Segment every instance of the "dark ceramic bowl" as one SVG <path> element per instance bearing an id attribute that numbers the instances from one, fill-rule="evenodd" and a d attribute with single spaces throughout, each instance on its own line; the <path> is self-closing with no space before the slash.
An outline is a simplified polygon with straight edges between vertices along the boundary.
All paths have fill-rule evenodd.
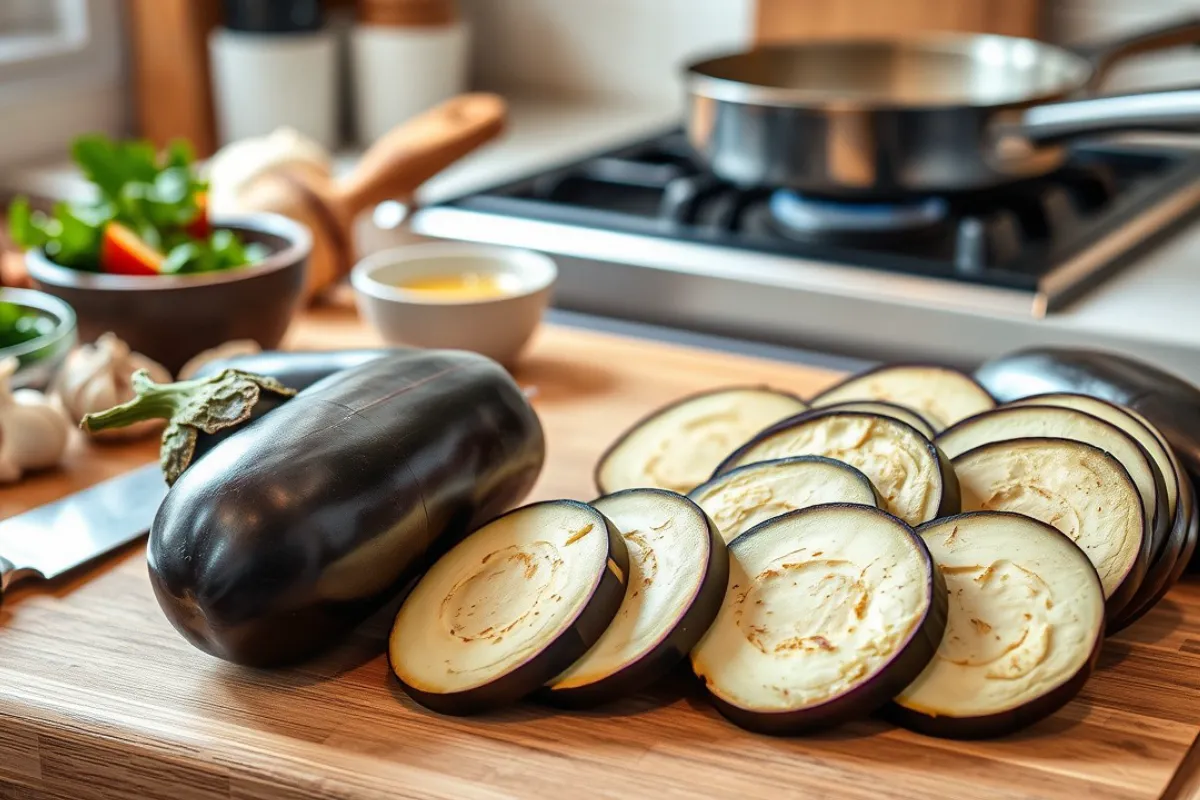
<path id="1" fill-rule="evenodd" d="M 253 339 L 264 349 L 274 349 L 280 343 L 301 302 L 312 244 L 310 230 L 289 218 L 273 214 L 252 214 L 213 220 L 215 227 L 233 230 L 247 242 L 260 242 L 268 247 L 271 255 L 255 265 L 220 272 L 177 276 L 123 276 L 92 273 L 55 265 L 37 249 L 26 252 L 28 274 L 39 289 L 68 303 L 76 312 L 79 340 L 89 343 L 110 330 L 134 349 L 159 362 L 174 374 L 195 354 L 233 339 Z"/>

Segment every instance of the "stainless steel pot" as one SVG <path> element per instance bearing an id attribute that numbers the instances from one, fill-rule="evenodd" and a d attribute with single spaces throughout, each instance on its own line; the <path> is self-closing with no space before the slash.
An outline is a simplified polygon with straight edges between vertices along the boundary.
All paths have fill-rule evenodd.
<path id="1" fill-rule="evenodd" d="M 1064 163 L 1067 140 L 1100 132 L 1132 130 L 1200 130 L 1200 87 L 1147 93 L 1078 98 L 1116 61 L 1136 53 L 1200 41 L 1200 18 L 1176 22 L 1117 41 L 1070 49 L 1031 39 L 990 35 L 935 33 L 905 40 L 852 40 L 766 46 L 691 63 L 685 70 L 688 105 L 686 128 L 691 145 L 717 176 L 743 186 L 784 187 L 811 194 L 871 198 L 980 189 L 1047 173 Z"/>

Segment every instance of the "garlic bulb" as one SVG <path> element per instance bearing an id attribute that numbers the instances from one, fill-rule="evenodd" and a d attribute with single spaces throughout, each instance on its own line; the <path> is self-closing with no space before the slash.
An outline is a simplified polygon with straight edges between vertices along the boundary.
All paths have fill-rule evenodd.
<path id="1" fill-rule="evenodd" d="M 69 355 L 56 378 L 53 390 L 57 400 L 72 420 L 79 420 L 88 414 L 115 406 L 134 398 L 131 377 L 136 370 L 145 369 L 155 382 L 171 382 L 171 375 L 162 365 L 140 354 L 131 351 L 128 345 L 113 333 L 109 332 L 100 336 L 94 344 L 81 346 Z M 146 435 L 162 427 L 162 421 L 150 420 L 125 428 L 104 432 L 98 436 L 129 438 Z"/>
<path id="2" fill-rule="evenodd" d="M 42 393 L 31 389 L 11 390 L 10 379 L 15 373 L 19 363 L 17 358 L 11 356 L 0 361 L 0 483 L 10 483 L 19 480 L 26 471 L 44 469 L 58 465 L 63 458 L 73 425 Z"/>

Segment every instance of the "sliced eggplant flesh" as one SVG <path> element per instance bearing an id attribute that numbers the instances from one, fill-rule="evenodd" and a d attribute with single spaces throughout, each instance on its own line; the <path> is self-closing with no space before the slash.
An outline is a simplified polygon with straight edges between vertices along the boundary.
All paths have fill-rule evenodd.
<path id="1" fill-rule="evenodd" d="M 1008 511 L 1023 514 L 1053 526 L 1082 548 L 1098 573 L 1111 616 L 1119 613 L 1134 595 L 1144 576 L 1148 563 L 1147 532 L 1138 493 L 1127 471 L 1117 459 L 1093 445 L 1069 439 L 1029 438 L 987 443 L 955 457 L 953 463 L 959 479 L 964 511 Z"/>
<path id="2" fill-rule="evenodd" d="M 571 665 L 599 640 L 622 604 L 629 567 L 628 551 L 617 528 L 596 509 L 581 502 L 559 500 L 531 504 L 508 513 L 479 528 L 434 563 L 402 603 L 393 624 L 388 651 L 391 669 L 412 700 L 436 712 L 459 715 L 483 712 L 521 700 Z"/>
<path id="3" fill-rule="evenodd" d="M 810 399 L 810 406 L 819 407 L 852 400 L 877 400 L 894 403 L 916 410 L 939 431 L 956 423 L 960 420 L 993 408 L 996 404 L 991 395 L 971 377 L 957 370 L 939 365 L 901 364 L 885 366 L 854 376 Z"/>
<path id="4" fill-rule="evenodd" d="M 900 519 L 869 506 L 830 504 L 795 511 L 768 521 L 744 533 L 731 543 L 729 588 L 715 622 L 691 654 L 692 665 L 719 711 L 734 723 L 749 730 L 775 734 L 792 734 L 832 726 L 874 713 L 910 684 L 930 662 L 946 629 L 946 588 L 921 540 Z"/>
<path id="5" fill-rule="evenodd" d="M 935 657 L 918 678 L 896 697 L 891 716 L 906 727 L 932 735 L 959 738 L 993 737 L 1008 734 L 1049 716 L 1076 696 L 1095 668 L 1105 630 L 1105 601 L 1098 575 L 1084 552 L 1057 529 L 1026 516 L 1012 513 L 973 512 L 934 521 L 918 529 L 943 577 L 949 594 L 948 625 Z"/>
<path id="6" fill-rule="evenodd" d="M 658 489 L 631 489 L 605 496 L 590 503 L 620 530 L 630 556 L 629 576 L 620 610 L 599 640 L 586 654 L 548 684 L 541 697 L 549 703 L 572 707 L 589 707 L 624 698 L 644 689 L 682 662 L 711 624 L 721 606 L 727 585 L 729 568 L 727 548 L 714 523 L 699 506 L 682 495 Z"/>
<path id="7" fill-rule="evenodd" d="M 768 426 L 805 410 L 807 405 L 795 395 L 763 387 L 733 387 L 687 397 L 650 415 L 625 432 L 599 460 L 594 480 L 602 495 L 630 488 L 661 488 L 684 494 L 709 478 L 716 467 L 731 451 Z"/>
<path id="8" fill-rule="evenodd" d="M 892 402 L 877 400 L 856 400 L 839 402 L 819 407 L 823 410 L 858 411 L 877 414 L 894 418 L 911 425 L 927 438 L 932 440 L 936 435 L 937 431 L 931 422 L 914 409 Z"/>
<path id="9" fill-rule="evenodd" d="M 1097 398 L 1086 395 L 1067 393 L 1052 393 L 1028 397 L 1010 402 L 1005 406 L 1037 405 L 1070 408 L 1087 413 L 1119 428 L 1136 440 L 1146 451 L 1164 479 L 1167 503 L 1167 513 L 1173 517 L 1176 509 L 1178 493 L 1177 463 L 1161 435 L 1138 414 L 1122 406 Z"/>
<path id="10" fill-rule="evenodd" d="M 764 431 L 731 455 L 717 470 L 718 475 L 747 464 L 800 455 L 819 455 L 845 462 L 863 472 L 885 500 L 885 509 L 912 526 L 959 511 L 957 481 L 948 461 L 935 445 L 910 426 L 894 418 L 861 412 L 823 411 L 786 420 Z"/>
<path id="11" fill-rule="evenodd" d="M 1046 437 L 1070 439 L 1093 445 L 1113 455 L 1125 468 L 1138 490 L 1140 502 L 1151 537 L 1149 545 L 1152 554 L 1158 552 L 1168 535 L 1171 521 L 1165 510 L 1166 502 L 1165 484 L 1149 456 L 1137 441 L 1119 428 L 1092 415 L 1070 408 L 1031 405 L 1003 407 L 968 419 L 941 433 L 935 441 L 950 458 L 986 443 L 1013 439 Z"/>
<path id="12" fill-rule="evenodd" d="M 789 458 L 753 463 L 723 474 L 694 489 L 689 495 L 715 522 L 726 542 L 731 541 L 747 530 L 767 520 L 798 509 L 829 503 L 851 503 L 880 507 L 884 502 L 868 478 L 859 470 L 844 462 L 821 456 L 797 456 Z"/>

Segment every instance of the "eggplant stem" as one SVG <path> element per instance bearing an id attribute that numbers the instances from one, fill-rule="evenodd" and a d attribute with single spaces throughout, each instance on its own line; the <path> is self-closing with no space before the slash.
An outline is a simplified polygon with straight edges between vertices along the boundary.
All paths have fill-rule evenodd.
<path id="1" fill-rule="evenodd" d="M 136 396 L 127 402 L 83 417 L 79 426 L 89 432 L 118 428 L 153 419 L 164 419 L 169 423 L 163 433 L 160 458 L 168 485 L 173 483 L 190 463 L 194 452 L 196 438 L 200 432 L 211 434 L 243 423 L 250 418 L 263 390 L 285 396 L 294 396 L 297 392 L 272 378 L 234 369 L 227 369 L 210 377 L 160 384 L 154 382 L 146 370 L 137 370 L 130 379 Z"/>

